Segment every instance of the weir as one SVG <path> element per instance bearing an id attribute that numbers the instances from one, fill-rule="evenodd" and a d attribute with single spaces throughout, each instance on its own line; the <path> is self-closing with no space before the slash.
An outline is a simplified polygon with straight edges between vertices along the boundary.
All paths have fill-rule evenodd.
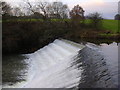
<path id="1" fill-rule="evenodd" d="M 64 40 L 60 40 L 56 39 L 53 43 L 51 43 L 48 45 L 39 50 L 34 53 L 25 56 L 29 57 L 29 59 L 31 62 L 30 68 L 31 67 L 29 74 L 31 78 L 26 84 L 21 87 L 24 88 L 64 88 L 64 87 L 68 88 L 73 87 L 77 87 L 81 78 L 82 69 L 78 69 L 77 65 L 82 63 L 79 63 L 73 66 L 75 59 L 78 59 L 77 56 L 80 50 L 84 48 L 84 45 L 82 45 L 75 43 L 70 43 L 70 41 Z"/>
<path id="2" fill-rule="evenodd" d="M 27 81 L 26 81 L 14 86 L 11 87 L 14 88 L 71 88 L 75 89 L 84 88 L 117 88 L 118 86 L 118 81 L 117 83 L 118 77 L 118 73 L 117 69 L 114 69 L 112 72 L 117 73 L 117 74 L 113 76 L 113 73 L 111 73 L 111 68 L 109 66 L 110 60 L 107 60 L 101 52 L 100 47 L 94 44 L 89 43 L 85 45 L 80 44 L 70 41 L 62 39 L 57 39 L 52 43 L 51 43 L 44 47 L 33 53 L 24 55 L 25 56 L 29 58 L 25 61 L 27 62 L 29 66 L 28 67 Z M 111 63 L 112 68 L 114 68 Z"/>

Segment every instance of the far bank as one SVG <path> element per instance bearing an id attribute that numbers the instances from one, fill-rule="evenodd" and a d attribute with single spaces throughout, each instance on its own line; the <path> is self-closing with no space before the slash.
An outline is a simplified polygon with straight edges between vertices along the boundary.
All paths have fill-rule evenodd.
<path id="1" fill-rule="evenodd" d="M 91 24 L 81 23 L 77 24 L 77 25 L 75 24 L 71 21 L 67 19 L 68 20 L 59 20 L 37 21 L 38 20 L 34 21 L 12 21 L 2 22 L 3 30 L 2 28 L 3 33 L 2 31 L 3 50 L 3 54 L 20 53 L 30 53 L 34 52 L 40 48 L 48 44 L 54 40 L 58 38 L 64 38 L 70 40 L 77 41 L 75 42 L 85 41 L 89 41 L 98 43 L 99 42 L 112 42 L 114 41 L 119 42 L 120 38 L 120 36 L 119 32 L 113 32 L 112 30 L 108 30 L 99 28 L 97 29 L 93 27 L 92 26 Z"/>

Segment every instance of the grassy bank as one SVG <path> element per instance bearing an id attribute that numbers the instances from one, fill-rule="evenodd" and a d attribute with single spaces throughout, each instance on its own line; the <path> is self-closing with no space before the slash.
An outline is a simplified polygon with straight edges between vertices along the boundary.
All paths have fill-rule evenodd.
<path id="1" fill-rule="evenodd" d="M 119 20 L 102 20 L 103 24 L 103 28 L 106 30 L 110 30 L 115 33 L 117 33 L 119 30 L 118 31 L 119 27 L 118 29 L 119 23 L 118 24 Z"/>

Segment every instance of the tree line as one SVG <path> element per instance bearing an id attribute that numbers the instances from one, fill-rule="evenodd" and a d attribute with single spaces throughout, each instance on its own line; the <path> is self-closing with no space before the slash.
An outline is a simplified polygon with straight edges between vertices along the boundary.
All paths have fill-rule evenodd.
<path id="1" fill-rule="evenodd" d="M 2 40 L 3 46 L 2 46 L 4 55 L 5 54 L 14 53 L 30 53 L 35 51 L 51 42 L 57 38 L 74 39 L 74 40 L 82 38 L 85 36 L 89 36 L 90 35 L 86 34 L 87 30 L 92 27 L 91 26 L 96 28 L 95 30 L 97 30 L 100 24 L 101 16 L 99 13 L 90 14 L 88 18 L 87 16 L 87 19 L 91 19 L 91 25 L 89 23 L 89 25 L 85 23 L 86 21 L 85 22 L 86 17 L 84 16 L 85 10 L 79 5 L 75 5 L 72 9 L 71 11 L 68 6 L 69 5 L 64 4 L 61 2 L 31 2 L 28 0 L 24 0 L 24 3 L 18 7 L 14 7 L 9 4 L 6 2 L 1 2 L 0 0 L 0 7 L 2 10 L 2 12 L 0 12 L 0 17 L 1 15 L 3 19 L 2 26 L 3 31 L 2 32 Z M 19 21 L 19 19 L 22 19 L 22 21 Z M 26 18 L 29 21 L 25 21 Z M 10 21 L 13 20 L 14 20 L 14 22 Z M 35 21 L 31 21 L 34 20 L 35 18 Z"/>
<path id="2" fill-rule="evenodd" d="M 11 5 L 6 2 L 1 2 L 0 0 L 0 7 L 2 10 L 2 12 L 0 13 L 3 17 L 8 16 L 6 17 L 11 16 L 15 16 L 19 17 L 21 16 L 25 17 L 26 16 L 30 16 L 36 18 L 40 18 L 44 19 L 53 18 L 64 19 L 72 17 L 76 15 L 78 15 L 82 17 L 84 17 L 84 12 L 83 8 L 78 5 L 76 5 L 70 12 L 70 10 L 67 4 L 63 4 L 62 2 L 50 2 L 52 3 L 48 2 L 31 2 L 28 0 L 24 0 L 24 1 L 23 5 L 19 5 L 19 7 L 15 6 L 17 7 L 12 7 Z"/>
<path id="3" fill-rule="evenodd" d="M 3 18 L 3 20 L 12 19 L 14 20 L 15 18 L 18 19 L 41 19 L 45 20 L 54 19 L 66 19 L 71 18 L 73 24 L 77 25 L 81 23 L 83 24 L 85 19 L 90 19 L 91 21 L 92 26 L 96 28 L 100 25 L 101 19 L 103 19 L 101 15 L 102 14 L 97 13 L 97 12 L 89 14 L 88 16 L 84 16 L 85 11 L 80 5 L 76 5 L 71 9 L 73 10 L 70 10 L 67 4 L 63 4 L 62 2 L 47 2 L 43 1 L 35 2 L 31 2 L 28 0 L 23 0 L 22 6 L 20 3 L 19 6 L 14 7 L 9 4 L 8 3 L 4 1 L 5 2 L 0 1 L 0 8 L 3 10 L 0 12 L 0 16 L 4 17 Z"/>

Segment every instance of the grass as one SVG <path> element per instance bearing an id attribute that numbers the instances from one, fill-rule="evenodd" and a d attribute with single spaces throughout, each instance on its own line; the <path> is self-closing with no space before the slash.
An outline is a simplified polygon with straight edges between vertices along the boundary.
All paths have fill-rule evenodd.
<path id="1" fill-rule="evenodd" d="M 27 21 L 25 22 L 34 21 L 32 22 L 37 21 L 45 21 L 42 19 L 36 19 L 30 18 L 32 19 L 9 19 L 5 21 L 4 20 L 0 20 L 0 22 L 13 22 L 11 21 L 17 22 L 15 21 L 19 22 L 22 22 Z M 47 19 L 50 20 L 54 22 L 67 21 L 68 21 L 69 23 L 70 19 Z"/>
<path id="2" fill-rule="evenodd" d="M 106 19 L 102 20 L 102 29 L 107 30 L 109 30 L 113 32 L 113 33 L 117 33 L 118 31 L 118 25 L 119 27 L 118 22 L 120 21 L 116 20 L 104 20 Z M 89 24 L 90 22 L 90 20 L 88 19 L 84 21 L 86 22 L 84 23 Z M 120 31 L 119 30 L 119 32 L 120 32 Z"/>
<path id="3" fill-rule="evenodd" d="M 100 34 L 101 36 L 108 37 L 112 37 L 117 35 L 119 35 L 115 33 L 113 34 Z"/>
<path id="4" fill-rule="evenodd" d="M 103 23 L 102 24 L 103 28 L 102 26 L 103 29 L 110 30 L 114 33 L 118 32 L 118 20 L 102 20 Z"/>
<path id="5" fill-rule="evenodd" d="M 4 21 L 4 20 L 0 22 L 30 22 L 30 21 L 34 22 L 39 21 L 43 21 L 43 19 L 11 19 Z"/>

